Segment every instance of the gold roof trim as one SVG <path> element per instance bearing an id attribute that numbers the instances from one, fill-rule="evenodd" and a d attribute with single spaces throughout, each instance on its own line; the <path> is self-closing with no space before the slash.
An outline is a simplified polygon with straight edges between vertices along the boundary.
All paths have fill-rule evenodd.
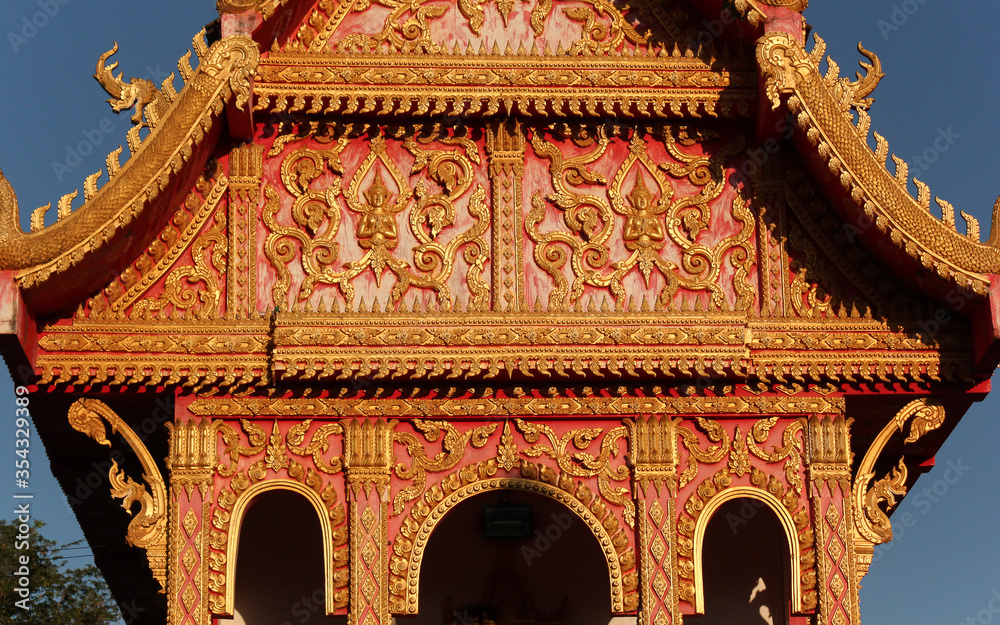
<path id="1" fill-rule="evenodd" d="M 877 147 L 873 151 L 868 144 L 870 118 L 867 112 L 872 100 L 868 97 L 882 76 L 879 59 L 859 45 L 859 50 L 873 62 L 861 64 L 868 74 L 854 82 L 840 77 L 838 67 L 831 58 L 826 76 L 821 75 L 819 65 L 825 51 L 825 45 L 819 36 L 810 54 L 786 33 L 773 33 L 758 40 L 758 62 L 766 81 L 765 92 L 776 110 L 783 96 L 788 96 L 787 107 L 797 117 L 797 123 L 833 175 L 838 177 L 846 195 L 867 218 L 909 256 L 944 279 L 982 295 L 989 291 L 989 274 L 1000 274 L 1000 247 L 997 242 L 1000 201 L 994 206 L 992 237 L 984 244 L 979 241 L 979 223 L 971 215 L 961 212 L 968 225 L 965 236 L 956 230 L 954 206 L 936 197 L 942 212 L 940 219 L 931 213 L 931 191 L 927 185 L 913 178 L 919 193 L 915 200 L 908 190 L 908 165 L 893 154 L 895 176 L 887 168 L 888 142 L 875 132 Z"/>
<path id="2" fill-rule="evenodd" d="M 133 79 L 129 84 L 111 74 L 117 63 L 105 67 L 105 62 L 117 49 L 117 45 L 98 61 L 96 77 L 112 97 L 109 101 L 116 112 L 136 106 L 133 127 L 127 135 L 131 156 L 123 166 L 119 164 L 121 146 L 106 159 L 111 180 L 101 189 L 96 189 L 101 170 L 86 179 L 84 205 L 74 212 L 70 206 L 76 192 L 63 197 L 58 204 L 58 222 L 44 228 L 44 214 L 51 204 L 35 210 L 32 215 L 30 234 L 21 231 L 16 194 L 0 172 L 0 268 L 21 270 L 17 277 L 21 288 L 31 288 L 77 264 L 87 254 L 102 248 L 121 230 L 136 219 L 170 185 L 171 179 L 190 159 L 195 148 L 214 127 L 228 99 L 235 94 L 237 108 L 249 107 L 249 85 L 259 60 L 258 46 L 248 38 L 240 36 L 228 37 L 207 48 L 202 39 L 204 31 L 195 37 L 195 48 L 201 61 L 196 71 L 191 68 L 188 53 L 178 64 L 186 87 L 178 94 L 173 89 L 171 75 L 158 90 L 150 81 Z M 142 139 L 139 132 L 149 128 L 149 134 Z"/>
<path id="3" fill-rule="evenodd" d="M 256 110 L 272 113 L 372 114 L 385 117 L 436 114 L 492 116 L 517 114 L 546 117 L 615 115 L 637 119 L 699 117 L 748 118 L 758 99 L 755 69 L 751 60 L 738 58 L 726 59 L 731 66 L 723 70 L 713 69 L 714 56 L 687 56 L 676 46 L 643 48 L 635 54 L 596 55 L 521 49 L 502 52 L 482 44 L 478 50 L 470 49 L 468 53 L 348 54 L 271 53 L 259 66 L 255 82 Z"/>

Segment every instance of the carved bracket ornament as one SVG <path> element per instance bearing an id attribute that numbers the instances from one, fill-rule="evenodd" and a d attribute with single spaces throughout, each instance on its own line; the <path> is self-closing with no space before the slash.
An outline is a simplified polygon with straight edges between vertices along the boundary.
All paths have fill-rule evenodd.
<path id="1" fill-rule="evenodd" d="M 76 430 L 87 435 L 100 444 L 111 447 L 111 442 L 106 438 L 105 421 L 114 433 L 118 433 L 123 437 L 139 460 L 142 467 L 144 484 L 137 483 L 124 473 L 113 459 L 109 475 L 112 497 L 122 499 L 122 507 L 131 514 L 132 504 L 139 503 L 140 509 L 128 526 L 126 541 L 129 545 L 144 549 L 154 578 L 160 583 L 162 593 L 167 589 L 167 495 L 165 483 L 155 462 L 138 435 L 107 405 L 97 399 L 83 398 L 71 405 L 68 416 L 69 423 Z"/>
<path id="2" fill-rule="evenodd" d="M 872 484 L 875 474 L 874 467 L 890 439 L 896 434 L 903 432 L 906 424 L 910 424 L 909 433 L 903 444 L 915 443 L 928 432 L 940 428 L 945 419 L 945 409 L 938 400 L 922 398 L 908 403 L 897 414 L 880 432 L 870 446 L 857 470 L 852 493 L 855 534 L 855 549 L 858 561 L 857 572 L 859 582 L 867 573 L 872 559 L 874 545 L 892 541 L 892 529 L 888 514 L 896 505 L 898 499 L 906 495 L 908 475 L 905 457 L 901 457 L 897 466 L 891 472 Z"/>

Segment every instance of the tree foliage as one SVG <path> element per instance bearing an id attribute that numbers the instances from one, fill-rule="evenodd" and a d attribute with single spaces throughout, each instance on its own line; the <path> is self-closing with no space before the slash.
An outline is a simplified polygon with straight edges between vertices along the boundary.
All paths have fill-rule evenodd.
<path id="1" fill-rule="evenodd" d="M 92 565 L 70 568 L 67 556 L 84 552 L 72 550 L 80 541 L 61 546 L 43 536 L 40 531 L 45 524 L 35 520 L 28 535 L 20 533 L 18 523 L 0 520 L 0 623 L 8 625 L 109 625 L 119 622 L 119 611 L 98 569 Z M 30 592 L 26 602 L 18 590 L 26 584 Z"/>

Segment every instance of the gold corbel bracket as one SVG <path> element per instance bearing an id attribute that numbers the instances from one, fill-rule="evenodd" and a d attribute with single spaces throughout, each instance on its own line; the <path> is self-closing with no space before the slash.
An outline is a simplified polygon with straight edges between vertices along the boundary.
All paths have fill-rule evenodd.
<path id="1" fill-rule="evenodd" d="M 629 453 L 626 459 L 633 470 L 634 478 L 634 498 L 647 493 L 650 486 L 654 488 L 658 496 L 664 486 L 671 497 L 675 495 L 677 484 L 677 466 L 679 462 L 676 427 L 682 420 L 674 419 L 667 415 L 651 415 L 646 417 L 639 416 L 634 419 L 626 419 L 625 423 L 629 433 Z"/>
<path id="2" fill-rule="evenodd" d="M 804 421 L 806 436 L 806 457 L 808 465 L 810 488 L 821 490 L 828 487 L 832 495 L 839 486 L 846 497 L 851 495 L 851 467 L 853 456 L 850 446 L 850 428 L 854 420 L 838 415 L 829 417 L 814 415 Z"/>
<path id="3" fill-rule="evenodd" d="M 378 419 L 353 419 L 345 420 L 341 423 L 345 433 L 343 463 L 348 485 L 358 493 L 361 488 L 366 494 L 370 494 L 372 487 L 376 487 L 381 500 L 385 501 L 388 496 L 390 476 L 394 457 L 392 449 L 394 433 L 398 420 Z"/>
<path id="4" fill-rule="evenodd" d="M 875 545 L 891 541 L 892 529 L 888 514 L 900 498 L 906 494 L 907 468 L 903 457 L 898 464 L 889 474 L 872 484 L 875 475 L 874 466 L 892 436 L 905 430 L 906 423 L 910 422 L 910 431 L 903 443 L 908 444 L 915 442 L 928 432 L 937 429 L 944 423 L 945 413 L 943 405 L 937 400 L 922 398 L 907 403 L 881 431 L 870 446 L 861 463 L 855 478 L 852 495 L 858 582 L 867 574 L 872 558 Z"/>
<path id="5" fill-rule="evenodd" d="M 162 594 L 166 590 L 167 538 L 166 523 L 167 497 L 165 483 L 150 453 L 137 435 L 110 407 L 97 399 L 85 398 L 75 402 L 69 409 L 68 421 L 75 430 L 87 435 L 100 444 L 111 447 L 103 422 L 107 422 L 112 432 L 121 434 L 141 463 L 145 484 L 137 483 L 125 474 L 113 460 L 109 474 L 112 496 L 123 500 L 122 507 L 131 514 L 132 505 L 138 501 L 140 509 L 128 526 L 126 541 L 129 545 L 144 549 L 153 575 L 160 585 Z"/>

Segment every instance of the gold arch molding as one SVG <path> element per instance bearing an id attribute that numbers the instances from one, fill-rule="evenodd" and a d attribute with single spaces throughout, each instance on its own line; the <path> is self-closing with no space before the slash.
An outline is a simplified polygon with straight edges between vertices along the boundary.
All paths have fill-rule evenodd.
<path id="1" fill-rule="evenodd" d="M 291 491 L 302 495 L 312 504 L 319 517 L 323 543 L 325 602 L 325 609 L 327 616 L 335 612 L 334 595 L 334 587 L 333 529 L 329 517 L 329 511 L 317 492 L 304 484 L 289 479 L 279 478 L 258 482 L 241 493 L 233 507 L 231 525 L 226 548 L 226 559 L 230 564 L 226 568 L 225 614 L 231 616 L 234 609 L 235 580 L 239 539 L 242 529 L 242 521 L 254 498 L 267 491 L 282 490 Z"/>
<path id="2" fill-rule="evenodd" d="M 432 534 L 442 519 L 460 503 L 479 494 L 502 490 L 513 490 L 544 495 L 564 505 L 586 525 L 597 540 L 607 562 L 610 582 L 612 612 L 620 614 L 629 612 L 625 607 L 625 586 L 618 551 L 611 537 L 598 518 L 582 500 L 556 486 L 524 478 L 506 477 L 492 477 L 463 486 L 442 499 L 433 507 L 416 529 L 405 571 L 405 587 L 401 589 L 403 596 L 403 611 L 393 613 L 418 614 L 419 577 L 423 557 Z"/>
<path id="3" fill-rule="evenodd" d="M 754 499 L 763 503 L 776 515 L 786 536 L 789 552 L 789 560 L 791 564 L 791 580 L 790 580 L 792 612 L 801 613 L 803 609 L 802 604 L 802 594 L 799 582 L 801 571 L 801 566 L 799 560 L 800 544 L 796 527 L 791 515 L 780 500 L 768 491 L 748 486 L 734 486 L 721 491 L 709 500 L 698 517 L 695 525 L 693 558 L 695 590 L 694 607 L 696 614 L 704 614 L 703 552 L 705 532 L 710 521 L 718 509 L 724 504 L 735 499 L 746 498 Z"/>

